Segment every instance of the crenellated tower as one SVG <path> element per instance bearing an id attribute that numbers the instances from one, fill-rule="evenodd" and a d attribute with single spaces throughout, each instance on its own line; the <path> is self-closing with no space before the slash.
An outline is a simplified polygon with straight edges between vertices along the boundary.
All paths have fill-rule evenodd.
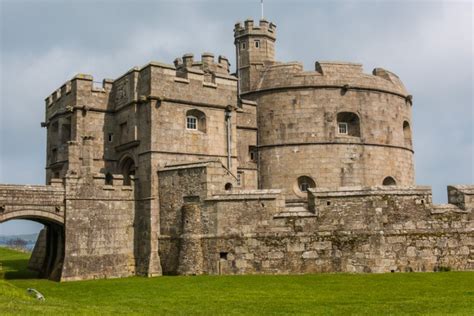
<path id="1" fill-rule="evenodd" d="M 236 49 L 236 63 L 240 80 L 240 92 L 246 92 L 255 89 L 258 83 L 260 77 L 259 73 L 267 64 L 272 64 L 275 60 L 276 25 L 265 20 L 260 20 L 259 25 L 255 25 L 253 20 L 247 19 L 242 26 L 240 22 L 235 24 L 234 33 L 234 42 Z"/>

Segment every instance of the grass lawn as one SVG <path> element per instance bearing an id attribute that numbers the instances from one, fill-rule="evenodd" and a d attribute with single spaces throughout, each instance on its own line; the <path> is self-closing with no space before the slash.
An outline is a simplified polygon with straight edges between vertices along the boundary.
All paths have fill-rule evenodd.
<path id="1" fill-rule="evenodd" d="M 29 255 L 0 247 L 0 261 L 3 266 L 3 279 L 0 279 L 0 315 L 38 314 L 59 315 L 93 315 L 124 314 L 237 315 L 241 314 L 258 315 L 266 314 L 279 315 L 291 314 L 346 315 L 350 314 L 379 315 L 410 315 L 417 314 L 440 315 L 474 315 L 474 272 L 412 273 L 380 274 L 327 274 L 284 276 L 217 276 L 132 278 L 59 283 L 45 280 L 34 279 L 34 274 L 25 270 Z M 26 293 L 28 287 L 35 288 L 45 296 L 46 302 L 41 302 L 29 297 Z"/>

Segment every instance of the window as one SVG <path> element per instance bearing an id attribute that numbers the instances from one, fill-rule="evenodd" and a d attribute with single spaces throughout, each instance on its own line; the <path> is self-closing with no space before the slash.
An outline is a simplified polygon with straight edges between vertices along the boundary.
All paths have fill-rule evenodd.
<path id="1" fill-rule="evenodd" d="M 246 43 L 244 42 L 242 42 L 241 49 L 244 50 L 246 49 Z"/>
<path id="2" fill-rule="evenodd" d="M 197 118 L 193 116 L 187 116 L 187 129 L 196 130 L 197 130 Z"/>
<path id="3" fill-rule="evenodd" d="M 56 122 L 52 124 L 52 132 L 54 133 L 58 133 L 59 128 L 59 124 L 60 123 Z"/>
<path id="4" fill-rule="evenodd" d="M 188 110 L 186 113 L 186 129 L 191 130 L 196 130 L 202 132 L 206 132 L 206 117 L 205 113 L 201 111 L 196 109 L 191 109 L 193 110 Z"/>
<path id="5" fill-rule="evenodd" d="M 63 124 L 61 127 L 61 143 L 66 143 L 71 140 L 71 124 Z"/>
<path id="6" fill-rule="evenodd" d="M 255 40 L 255 46 L 256 48 L 260 48 L 260 40 Z"/>
<path id="7" fill-rule="evenodd" d="M 348 124 L 344 122 L 340 122 L 339 124 L 338 122 L 338 130 L 339 134 L 348 134 Z"/>
<path id="8" fill-rule="evenodd" d="M 135 172 L 135 165 L 134 161 L 130 158 L 126 158 L 121 164 L 121 168 L 124 180 L 123 184 L 126 185 L 131 185 L 131 180 L 133 176 L 134 178 Z"/>
<path id="9" fill-rule="evenodd" d="M 383 184 L 385 186 L 395 186 L 396 184 L 396 182 L 394 178 L 389 176 L 385 178 L 384 177 Z"/>
<path id="10" fill-rule="evenodd" d="M 343 135 L 353 136 L 356 137 L 360 137 L 360 123 L 358 115 L 352 112 L 341 112 L 337 114 L 337 128 L 338 134 Z"/>
<path id="11" fill-rule="evenodd" d="M 298 187 L 301 192 L 307 192 L 309 188 L 313 188 L 316 187 L 314 180 L 310 177 L 306 176 L 301 176 L 297 179 L 298 185 Z"/>
<path id="12" fill-rule="evenodd" d="M 404 142 L 405 146 L 412 146 L 411 136 L 411 132 L 410 125 L 408 121 L 404 121 L 403 124 L 403 128 Z"/>
<path id="13" fill-rule="evenodd" d="M 120 124 L 120 142 L 123 143 L 127 140 L 127 136 L 128 132 L 127 127 L 127 122 L 124 122 Z"/>
<path id="14" fill-rule="evenodd" d="M 257 150 L 255 146 L 249 146 L 249 156 L 251 161 L 253 162 L 257 162 Z"/>
<path id="15" fill-rule="evenodd" d="M 109 133 L 108 136 L 108 141 L 111 142 L 113 141 L 113 133 Z"/>
<path id="16" fill-rule="evenodd" d="M 111 173 L 109 172 L 108 172 L 105 177 L 105 184 L 108 185 L 113 185 L 113 177 Z"/>
<path id="17" fill-rule="evenodd" d="M 226 183 L 224 188 L 225 188 L 226 191 L 231 191 L 232 189 L 232 184 L 230 183 Z"/>
<path id="18" fill-rule="evenodd" d="M 51 152 L 51 162 L 53 163 L 57 161 L 57 152 L 58 152 L 56 148 L 53 148 Z"/>
<path id="19" fill-rule="evenodd" d="M 226 252 L 220 252 L 219 255 L 220 259 L 227 260 L 228 256 L 228 253 Z"/>

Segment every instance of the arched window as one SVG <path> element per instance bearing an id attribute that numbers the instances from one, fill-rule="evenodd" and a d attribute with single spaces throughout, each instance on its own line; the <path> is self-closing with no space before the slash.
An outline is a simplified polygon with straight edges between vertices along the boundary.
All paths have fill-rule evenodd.
<path id="1" fill-rule="evenodd" d="M 124 178 L 123 183 L 125 185 L 131 185 L 131 176 L 132 178 L 135 174 L 135 169 L 136 169 L 134 161 L 130 158 L 126 158 L 122 163 L 121 171 Z"/>
<path id="2" fill-rule="evenodd" d="M 113 185 L 113 177 L 111 173 L 109 172 L 108 172 L 105 177 L 105 184 L 108 185 Z"/>
<path id="3" fill-rule="evenodd" d="M 316 185 L 314 181 L 311 177 L 305 176 L 301 176 L 297 178 L 298 186 L 298 187 L 301 192 L 307 192 L 309 188 L 313 188 L 317 186 Z"/>
<path id="4" fill-rule="evenodd" d="M 411 134 L 411 130 L 410 125 L 408 121 L 404 121 L 403 123 L 403 127 L 404 141 L 405 146 L 410 146 L 412 145 Z"/>
<path id="5" fill-rule="evenodd" d="M 231 183 L 226 183 L 225 186 L 225 190 L 227 191 L 231 191 L 233 186 L 232 185 Z"/>
<path id="6" fill-rule="evenodd" d="M 350 112 L 341 112 L 337 114 L 337 134 L 342 135 L 346 135 L 351 136 L 360 137 L 360 123 L 359 118 L 356 113 Z"/>
<path id="7" fill-rule="evenodd" d="M 186 113 L 186 128 L 189 130 L 197 130 L 202 132 L 206 132 L 206 117 L 205 113 L 196 109 L 191 109 L 193 110 L 188 110 Z"/>
<path id="8" fill-rule="evenodd" d="M 396 182 L 394 178 L 389 176 L 385 178 L 384 179 L 382 184 L 385 186 L 395 186 L 396 184 Z"/>

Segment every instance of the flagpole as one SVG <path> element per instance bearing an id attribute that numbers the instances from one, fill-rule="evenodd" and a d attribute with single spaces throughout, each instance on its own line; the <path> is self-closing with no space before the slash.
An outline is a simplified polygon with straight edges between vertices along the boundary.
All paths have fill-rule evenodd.
<path id="1" fill-rule="evenodd" d="M 264 5 L 263 1 L 265 0 L 261 0 L 261 18 L 263 21 L 264 17 Z"/>

